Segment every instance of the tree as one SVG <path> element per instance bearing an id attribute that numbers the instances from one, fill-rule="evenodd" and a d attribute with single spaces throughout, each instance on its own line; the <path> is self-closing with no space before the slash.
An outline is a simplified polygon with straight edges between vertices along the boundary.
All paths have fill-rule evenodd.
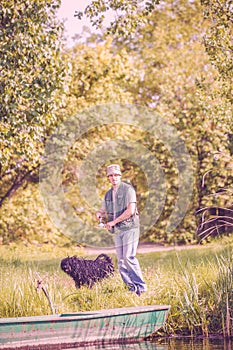
<path id="1" fill-rule="evenodd" d="M 51 129 L 57 122 L 56 111 L 63 105 L 61 96 L 66 84 L 66 67 L 61 55 L 61 39 L 63 27 L 56 19 L 56 11 L 60 4 L 60 0 L 20 0 L 16 2 L 12 0 L 2 0 L 0 6 L 0 67 L 1 73 L 0 92 L 0 134 L 1 142 L 0 155 L 1 159 L 0 178 L 1 189 L 0 194 L 0 205 L 20 187 L 39 165 L 45 139 L 49 134 Z"/>
<path id="2" fill-rule="evenodd" d="M 193 214 L 195 209 L 211 203 L 215 198 L 209 195 L 215 191 L 218 185 L 224 186 L 228 181 L 228 161 L 224 158 L 216 168 L 216 152 L 227 152 L 228 141 L 226 136 L 230 131 L 230 107 L 226 100 L 230 94 L 219 94 L 222 85 L 219 79 L 219 74 L 210 64 L 209 57 L 205 53 L 202 38 L 212 25 L 210 19 L 204 20 L 203 9 L 198 1 L 190 2 L 180 0 L 177 4 L 171 1 L 154 6 L 140 21 L 141 26 L 134 26 L 139 10 L 135 8 L 134 17 L 130 16 L 130 11 L 122 11 L 125 17 L 116 15 L 116 21 L 110 25 L 114 36 L 113 43 L 118 47 L 124 47 L 140 72 L 141 78 L 138 85 L 133 87 L 134 101 L 138 104 L 148 106 L 157 111 L 174 126 L 179 130 L 193 158 L 193 162 L 196 168 L 196 186 L 194 190 L 194 200 L 190 211 L 190 215 L 179 229 L 178 239 L 181 240 L 181 234 L 191 230 L 194 234 L 196 226 Z M 151 140 L 150 147 L 155 151 L 164 167 L 170 186 L 169 194 L 165 208 L 165 215 L 161 221 L 166 221 L 177 193 L 177 181 L 171 159 L 163 146 Z M 88 7 L 86 13 L 91 18 L 98 17 L 101 22 L 95 21 L 95 26 L 102 23 L 101 16 L 105 13 L 106 9 L 96 12 L 94 7 L 100 5 L 99 0 Z M 118 5 L 122 10 L 129 3 L 125 1 L 110 2 L 104 1 L 113 11 Z M 202 178 L 209 170 L 213 171 L 214 167 L 216 169 L 215 176 L 207 176 L 203 187 Z M 163 226 L 157 225 L 150 238 L 163 232 Z M 125 29 L 120 32 L 116 30 L 119 26 L 119 19 L 123 27 L 126 23 Z M 230 37 L 229 29 L 222 36 L 226 35 L 226 44 Z M 219 168 L 223 170 L 218 174 Z"/>
<path id="3" fill-rule="evenodd" d="M 219 79 L 219 74 L 209 62 L 209 56 L 205 53 L 202 38 L 208 28 L 208 21 L 203 20 L 202 8 L 198 1 L 190 3 L 181 0 L 178 7 L 172 2 L 167 2 L 162 11 L 152 13 L 147 26 L 141 30 L 143 34 L 141 49 L 141 61 L 145 71 L 144 78 L 140 85 L 141 92 L 138 96 L 139 103 L 149 103 L 174 125 L 180 132 L 192 157 L 195 170 L 195 184 L 193 201 L 190 213 L 183 221 L 183 225 L 179 227 L 179 237 L 182 232 L 188 231 L 192 228 L 194 235 L 196 226 L 193 214 L 196 209 L 210 204 L 217 199 L 212 195 L 220 186 L 224 187 L 231 181 L 228 157 L 220 157 L 216 160 L 216 153 L 228 154 L 228 142 L 227 135 L 230 131 L 230 106 L 226 95 L 219 93 L 222 85 Z M 202 178 L 208 172 L 203 185 Z M 169 177 L 174 183 L 174 175 Z M 168 200 L 167 211 L 171 205 Z M 165 166 L 168 172 L 171 167 Z M 175 185 L 172 194 L 174 199 Z M 166 165 L 166 156 L 164 159 Z M 140 38 L 140 31 L 138 37 Z"/>
<path id="4" fill-rule="evenodd" d="M 98 29 L 103 27 L 103 23 L 105 15 L 109 12 L 114 14 L 114 19 L 106 29 L 107 34 L 112 34 L 124 37 L 124 40 L 131 39 L 139 27 L 143 25 L 147 20 L 147 16 L 152 12 L 155 7 L 155 5 L 159 3 L 159 0 L 138 1 L 138 0 L 117 1 L 113 0 L 98 0 L 96 1 L 92 1 L 86 8 L 84 12 L 76 11 L 75 16 L 80 20 L 84 15 L 89 18 L 91 23 L 94 27 Z"/>
<path id="5" fill-rule="evenodd" d="M 209 23 L 208 29 L 204 38 L 204 44 L 212 64 L 219 71 L 219 88 L 218 95 L 223 97 L 229 101 L 224 102 L 229 104 L 228 121 L 229 126 L 228 137 L 229 144 L 228 148 L 233 155 L 233 129 L 232 106 L 232 90 L 233 68 L 233 49 L 232 40 L 233 24 L 232 5 L 231 1 L 215 0 L 210 2 L 205 0 L 201 0 L 204 12 L 204 17 Z M 219 104 L 219 109 L 220 111 L 224 109 L 223 104 Z"/>
<path id="6" fill-rule="evenodd" d="M 138 84 L 139 76 L 138 70 L 134 68 L 134 65 L 129 58 L 128 54 L 124 48 L 115 51 L 110 36 L 101 43 L 96 43 L 89 46 L 85 44 L 78 44 L 72 49 L 67 52 L 67 59 L 70 64 L 70 71 L 69 92 L 67 96 L 64 113 L 68 115 L 73 115 L 79 111 L 97 104 L 110 103 L 129 103 L 133 101 L 133 97 L 130 91 L 130 87 Z"/>
<path id="7" fill-rule="evenodd" d="M 132 140 L 149 149 L 153 159 L 158 159 L 166 180 L 162 185 L 166 187 L 167 196 L 162 215 L 156 225 L 141 238 L 146 240 L 182 243 L 193 240 L 196 227 L 194 212 L 198 208 L 215 203 L 221 199 L 213 196 L 217 186 L 225 187 L 233 179 L 229 175 L 229 168 L 227 135 L 230 129 L 229 122 L 231 118 L 228 96 L 222 88 L 223 95 L 219 93 L 223 82 L 219 72 L 211 64 L 202 42 L 203 37 L 210 27 L 211 20 L 203 21 L 202 7 L 198 1 L 189 2 L 182 0 L 178 2 L 168 1 L 155 6 L 155 1 L 144 2 L 132 1 L 101 1 L 97 0 L 90 5 L 85 13 L 90 16 L 94 25 L 101 25 L 102 21 L 101 16 L 109 10 L 117 11 L 116 19 L 96 42 L 90 38 L 87 44 L 77 45 L 74 49 L 64 53 L 62 59 L 69 63 L 69 76 L 68 80 L 61 60 L 59 43 L 54 59 L 56 63 L 51 67 L 50 47 L 46 47 L 46 40 L 42 42 L 47 51 L 42 55 L 32 46 L 37 53 L 36 58 L 31 52 L 27 59 L 30 63 L 29 68 L 26 63 L 19 64 L 23 58 L 19 55 L 23 47 L 13 51 L 20 44 L 12 33 L 9 39 L 5 30 L 5 45 L 12 43 L 12 51 L 16 57 L 10 65 L 5 64 L 3 92 L 8 98 L 4 103 L 5 109 L 0 124 L 4 143 L 7 147 L 3 149 L 2 194 L 11 194 L 22 182 L 21 176 L 29 176 L 36 181 L 30 174 L 40 162 L 40 156 L 43 151 L 45 141 L 54 125 L 65 117 L 70 126 L 69 132 L 73 133 L 72 115 L 92 107 L 107 103 L 127 103 L 148 108 L 157 113 L 152 123 L 162 130 L 163 120 L 180 133 L 180 139 L 184 141 L 192 158 L 195 171 L 195 183 L 193 200 L 190 206 L 190 210 L 175 232 L 167 234 L 166 227 L 178 194 L 179 186 L 176 165 L 169 150 L 161 140 L 156 139 L 149 133 L 138 130 L 131 125 L 106 124 L 90 129 L 79 137 L 69 150 L 62 169 L 64 194 L 71 206 L 75 207 L 80 218 L 95 225 L 94 216 L 77 186 L 77 169 L 83 161 L 87 163 L 89 153 L 96 158 L 89 159 L 96 175 L 96 163 L 101 165 L 97 177 L 97 185 L 99 193 L 105 193 L 105 164 L 96 161 L 99 149 L 107 153 L 104 144 L 111 140 L 122 141 L 124 146 Z M 127 178 L 136 178 L 135 182 L 142 207 L 147 200 L 148 191 L 146 176 L 137 164 L 126 157 L 128 152 L 124 149 L 125 158 L 116 159 L 126 170 Z M 15 231 L 20 238 L 23 231 L 16 228 L 17 224 L 5 219 L 3 230 L 11 232 L 13 237 Z M 150 176 L 157 185 L 158 193 L 153 198 L 155 205 L 161 198 L 160 187 L 153 176 L 153 170 L 149 164 Z M 94 244 L 100 239 L 99 235 L 94 236 L 91 232 L 84 232 Z M 84 117 L 98 119 L 99 113 L 90 111 Z M 49 191 L 55 180 L 49 178 L 47 183 Z M 67 94 L 60 94 L 60 88 L 65 85 Z M 33 228 L 25 225 L 29 238 Z M 10 202 L 5 204 L 3 213 L 8 212 Z M 17 68 L 20 74 L 21 84 L 14 72 Z M 6 56 L 10 63 L 11 55 L 5 47 Z M 43 78 L 44 86 L 33 80 Z M 23 26 L 20 30 L 20 38 L 25 36 Z M 74 125 L 81 132 L 82 122 Z M 65 148 L 68 137 L 63 137 L 62 141 Z M 229 87 L 227 74 L 224 78 L 224 83 Z M 36 75 L 35 66 L 40 68 L 40 74 Z M 41 32 L 49 27 L 41 24 Z M 7 79 L 9 73 L 9 92 L 7 88 Z M 49 109 L 47 101 L 51 102 L 52 110 Z M 50 80 L 55 93 L 50 90 Z M 60 218 L 63 214 L 57 210 L 57 214 Z M 24 217 L 16 222 L 24 223 Z M 56 142 L 60 146 L 59 134 Z M 179 149 L 179 142 L 173 145 Z M 149 209 L 147 218 L 151 219 Z M 14 23 L 14 14 L 10 22 Z M 29 192 L 34 193 L 34 186 Z M 64 211 L 64 222 L 67 215 Z M 46 78 L 51 73 L 51 79 Z M 114 147 L 114 141 L 110 146 Z"/>
<path id="8" fill-rule="evenodd" d="M 210 2 L 206 0 L 201 0 L 201 3 L 204 9 L 204 16 L 209 22 L 209 27 L 205 36 L 204 42 L 207 52 L 210 57 L 212 63 L 218 70 L 222 78 L 230 83 L 232 82 L 233 74 L 233 55 L 232 34 L 233 24 L 232 5 L 231 1 L 219 0 L 215 0 Z M 231 91 L 227 92 L 229 98 L 232 97 Z"/>

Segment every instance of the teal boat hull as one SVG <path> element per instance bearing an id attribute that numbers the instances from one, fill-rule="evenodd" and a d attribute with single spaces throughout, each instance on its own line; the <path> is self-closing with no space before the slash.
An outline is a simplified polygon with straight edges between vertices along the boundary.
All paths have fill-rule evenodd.
<path id="1" fill-rule="evenodd" d="M 144 339 L 154 333 L 164 325 L 166 321 L 170 307 L 166 305 L 153 305 L 151 306 L 145 306 L 103 310 L 79 313 L 64 314 L 44 316 L 38 316 L 11 318 L 4 318 L 0 319 L 0 349 L 31 349 L 59 349 L 79 347 L 88 344 L 97 344 L 127 342 Z"/>

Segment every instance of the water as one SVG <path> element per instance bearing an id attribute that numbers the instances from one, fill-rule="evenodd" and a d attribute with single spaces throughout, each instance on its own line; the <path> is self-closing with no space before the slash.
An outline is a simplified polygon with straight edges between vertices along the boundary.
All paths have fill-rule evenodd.
<path id="1" fill-rule="evenodd" d="M 116 344 L 85 347 L 86 350 L 97 350 L 101 349 L 110 350 L 233 350 L 233 340 L 228 340 L 228 341 L 221 339 L 222 340 L 212 339 L 201 339 L 197 340 L 183 339 L 161 339 L 153 342 L 144 342 L 128 344 Z M 77 348 L 75 349 L 79 350 L 82 348 Z"/>

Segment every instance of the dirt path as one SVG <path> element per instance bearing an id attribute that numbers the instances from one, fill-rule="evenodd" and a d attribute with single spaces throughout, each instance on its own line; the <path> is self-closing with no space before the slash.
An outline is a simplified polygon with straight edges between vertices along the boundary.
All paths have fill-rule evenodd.
<path id="1" fill-rule="evenodd" d="M 146 253 L 164 251 L 178 250 L 187 249 L 192 249 L 200 247 L 199 245 L 170 246 L 166 247 L 150 243 L 140 243 L 137 250 L 137 253 Z M 85 247 L 84 246 L 83 251 L 85 255 L 91 255 L 103 253 L 110 254 L 115 254 L 115 248 L 113 247 L 109 247 L 105 248 L 101 247 Z"/>

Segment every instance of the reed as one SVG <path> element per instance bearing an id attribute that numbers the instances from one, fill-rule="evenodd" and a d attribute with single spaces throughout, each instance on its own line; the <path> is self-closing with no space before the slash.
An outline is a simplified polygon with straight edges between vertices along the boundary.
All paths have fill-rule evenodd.
<path id="1" fill-rule="evenodd" d="M 64 313 L 140 305 L 163 304 L 171 304 L 171 309 L 166 327 L 164 331 L 169 334 L 210 336 L 212 334 L 232 337 L 233 283 L 233 273 L 232 242 L 228 241 L 222 244 L 218 242 L 207 246 L 201 246 L 190 249 L 165 251 L 143 254 L 138 254 L 144 277 L 148 285 L 148 291 L 139 297 L 129 292 L 122 282 L 117 271 L 113 277 L 96 284 L 91 290 L 86 287 L 76 289 L 73 280 L 60 270 L 60 262 L 63 257 L 74 254 L 83 255 L 83 251 L 77 247 L 68 248 L 50 247 L 44 247 L 0 246 L 0 317 L 12 317 L 49 314 L 54 313 Z M 112 258 L 116 266 L 115 254 Z"/>

